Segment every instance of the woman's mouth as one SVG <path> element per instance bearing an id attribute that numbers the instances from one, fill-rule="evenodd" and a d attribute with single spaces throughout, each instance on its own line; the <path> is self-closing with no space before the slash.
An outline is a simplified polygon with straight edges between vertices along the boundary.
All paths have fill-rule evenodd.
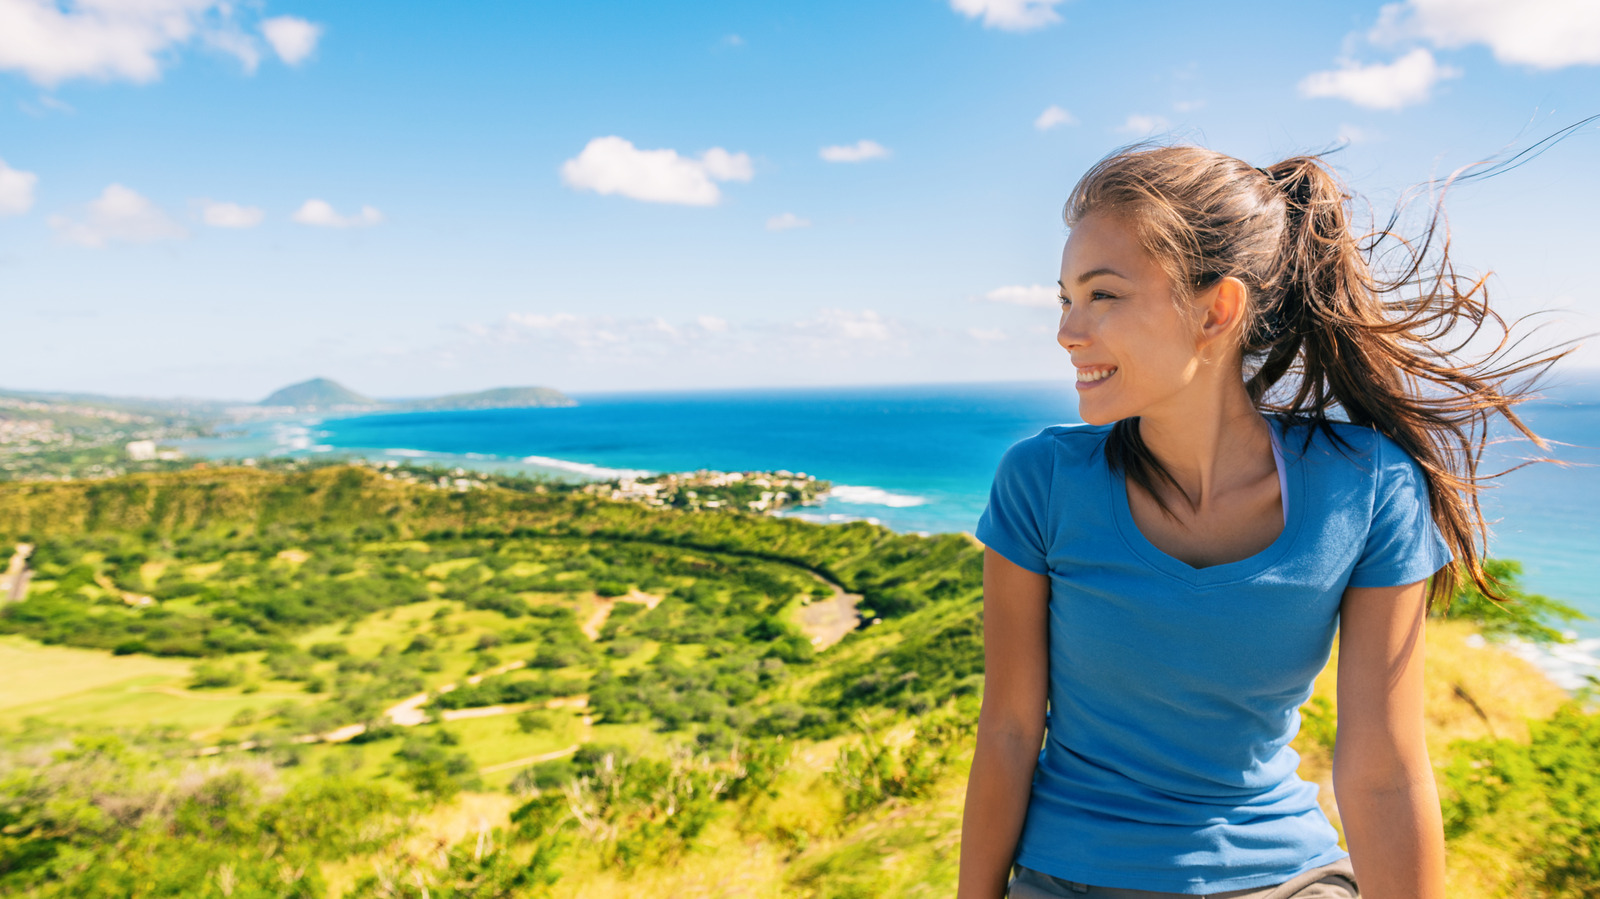
<path id="1" fill-rule="evenodd" d="M 1076 370 L 1076 385 L 1078 389 L 1085 389 L 1099 384 L 1115 373 L 1118 369 L 1114 367 L 1108 367 Z"/>

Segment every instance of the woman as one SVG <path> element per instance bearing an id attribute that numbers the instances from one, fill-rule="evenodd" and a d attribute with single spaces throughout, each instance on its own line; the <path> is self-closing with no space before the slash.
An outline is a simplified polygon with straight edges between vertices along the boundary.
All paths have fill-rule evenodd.
<path id="1" fill-rule="evenodd" d="M 1488 416 L 1499 412 L 1537 442 L 1509 409 L 1523 395 L 1502 387 L 1507 377 L 1550 364 L 1564 352 L 1516 365 L 1463 364 L 1444 341 L 1453 326 L 1498 322 L 1476 282 L 1463 292 L 1443 248 L 1433 261 L 1435 209 L 1423 242 L 1403 244 L 1406 267 L 1387 282 L 1368 269 L 1382 241 L 1363 247 L 1351 230 L 1340 183 L 1316 156 L 1293 157 L 1263 170 L 1205 148 L 1137 146 L 1114 153 L 1085 174 L 1067 202 L 1058 340 L 1075 366 L 1082 425 L 1051 427 L 1005 453 L 976 535 L 983 543 L 986 683 L 963 825 L 959 899 L 1176 896 L 1349 897 L 1432 899 L 1445 895 L 1441 816 L 1423 729 L 1423 628 L 1426 611 L 1465 578 L 1497 597 L 1480 564 L 1476 458 Z M 1349 853 L 1317 803 L 1317 787 L 1296 777 L 1298 710 L 1329 657 L 1336 628 L 1340 641 L 1334 783 Z"/>

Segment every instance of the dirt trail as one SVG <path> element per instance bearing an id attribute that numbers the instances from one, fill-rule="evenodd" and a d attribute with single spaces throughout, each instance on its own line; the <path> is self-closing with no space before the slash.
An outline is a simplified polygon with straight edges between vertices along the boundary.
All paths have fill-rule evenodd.
<path id="1" fill-rule="evenodd" d="M 802 630 L 809 638 L 814 648 L 820 651 L 832 646 L 857 627 L 860 619 L 857 608 L 862 595 L 846 593 L 842 586 L 814 572 L 810 572 L 815 579 L 831 589 L 834 593 L 831 597 L 818 600 L 814 599 L 799 609 L 798 616 Z"/>
<path id="2" fill-rule="evenodd" d="M 798 616 L 801 628 L 817 651 L 827 649 L 857 627 L 860 617 L 856 609 L 862 595 L 847 593 L 842 586 L 815 572 L 807 572 L 833 592 L 830 597 L 810 601 L 799 609 Z M 432 696 L 457 689 L 459 685 L 454 683 L 408 697 L 384 710 L 384 717 L 396 726 L 409 727 L 424 723 L 430 718 L 422 708 Z M 613 598 L 596 598 L 598 606 L 581 627 L 590 640 L 596 640 L 616 602 L 636 602 L 654 610 L 663 597 L 633 589 L 626 595 Z M 439 717 L 445 721 L 513 714 L 530 707 L 525 704 L 444 711 Z M 296 743 L 345 742 L 365 732 L 366 725 L 356 723 L 319 734 L 307 734 L 291 738 Z M 556 758 L 576 750 L 576 745 L 555 753 L 501 764 L 482 769 L 487 773 Z M 466 684 L 478 684 L 486 677 L 522 668 L 527 663 L 517 660 L 464 679 Z M 218 746 L 202 747 L 196 755 L 214 755 L 226 750 L 247 750 L 257 746 L 252 740 L 226 747 Z M 587 697 L 549 700 L 545 708 L 568 707 L 587 708 Z M 586 713 L 580 721 L 586 736 L 594 718 Z"/>
<path id="3" fill-rule="evenodd" d="M 581 744 L 573 744 L 562 749 L 538 755 L 489 766 L 479 769 L 479 774 L 487 774 L 526 766 L 552 760 L 573 754 L 579 749 Z"/>
<path id="4" fill-rule="evenodd" d="M 628 594 L 611 598 L 595 596 L 597 607 L 587 620 L 581 625 L 581 629 L 591 641 L 598 640 L 600 632 L 609 616 L 616 602 L 621 601 L 632 602 L 645 605 L 647 609 L 653 609 L 663 600 L 661 596 L 644 593 L 632 588 Z"/>
<path id="5" fill-rule="evenodd" d="M 429 716 L 422 708 L 432 696 L 457 689 L 461 685 L 450 683 L 433 690 L 413 695 L 384 710 L 384 716 L 394 725 L 404 727 L 416 726 L 429 720 Z M 347 725 L 319 734 L 303 734 L 290 739 L 294 743 L 346 742 L 367 731 L 365 724 L 356 723 Z M 509 714 L 525 709 L 527 705 L 490 707 L 499 711 L 488 712 L 476 709 L 445 711 L 440 717 L 444 720 L 473 717 L 484 717 L 496 714 Z M 465 678 L 466 684 L 478 684 L 486 677 L 504 673 L 524 667 L 527 662 L 516 660 Z M 255 748 L 255 741 L 246 741 L 229 747 L 214 746 L 204 747 L 197 751 L 197 755 L 205 756 L 217 754 L 225 749 L 244 750 Z M 146 688 L 155 691 L 191 696 L 173 688 Z M 212 699 L 232 699 L 225 696 L 213 697 L 199 696 L 191 698 Z"/>
<path id="6" fill-rule="evenodd" d="M 32 544 L 18 543 L 9 561 L 7 569 L 0 577 L 0 602 L 8 601 L 19 602 L 25 599 L 27 587 L 32 575 L 32 570 L 26 562 L 35 548 Z"/>

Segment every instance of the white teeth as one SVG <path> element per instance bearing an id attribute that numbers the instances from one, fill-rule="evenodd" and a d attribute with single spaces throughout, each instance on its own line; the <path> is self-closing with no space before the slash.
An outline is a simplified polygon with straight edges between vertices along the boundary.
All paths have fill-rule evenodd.
<path id="1" fill-rule="evenodd" d="M 1092 382 L 1102 380 L 1114 373 L 1117 369 L 1111 368 L 1102 370 L 1088 371 L 1078 371 L 1076 376 L 1077 382 Z"/>

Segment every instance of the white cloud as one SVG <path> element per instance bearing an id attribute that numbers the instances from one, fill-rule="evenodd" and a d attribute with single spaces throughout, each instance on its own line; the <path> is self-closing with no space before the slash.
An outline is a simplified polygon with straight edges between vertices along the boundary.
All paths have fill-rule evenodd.
<path id="1" fill-rule="evenodd" d="M 66 115 L 76 114 L 75 108 L 61 100 L 48 94 L 42 94 L 33 102 L 18 100 L 18 108 L 25 113 L 34 117 L 40 117 L 54 113 Z"/>
<path id="2" fill-rule="evenodd" d="M 60 8 L 54 0 L 0 0 L 0 68 L 21 71 L 37 83 L 52 85 L 71 77 L 121 78 L 147 82 L 159 76 L 160 64 L 156 56 L 169 48 L 192 39 L 211 0 L 174 0 L 135 5 L 81 4 L 68 11 Z"/>
<path id="3" fill-rule="evenodd" d="M 970 19 L 981 17 L 984 27 L 1012 31 L 1024 31 L 1036 29 L 1060 22 L 1061 18 L 1053 9 L 1064 0 L 950 0 L 951 8 Z"/>
<path id="4" fill-rule="evenodd" d="M 1299 91 L 1302 96 L 1310 98 L 1332 97 L 1342 99 L 1367 108 L 1394 110 L 1426 101 L 1434 85 L 1441 80 L 1461 76 L 1460 70 L 1439 64 L 1427 49 L 1418 47 L 1390 63 L 1363 66 L 1346 59 L 1337 70 L 1313 73 L 1300 82 Z"/>
<path id="5" fill-rule="evenodd" d="M 328 203 L 320 199 L 308 199 L 290 218 L 297 223 L 311 226 L 340 228 L 351 227 L 366 227 L 381 223 L 384 219 L 380 211 L 371 206 L 364 205 L 359 212 L 348 216 L 341 215 Z"/>
<path id="6" fill-rule="evenodd" d="M 683 334 L 658 317 L 621 319 L 610 316 L 581 316 L 565 312 L 554 313 L 512 313 L 507 315 L 507 326 L 487 332 L 495 341 L 515 343 L 532 340 L 552 343 L 585 353 L 604 353 L 609 356 L 622 357 L 683 344 Z"/>
<path id="7" fill-rule="evenodd" d="M 1486 44 L 1499 62 L 1551 69 L 1574 65 L 1600 65 L 1600 4 L 1590 0 L 1409 0 L 1384 6 L 1369 38 L 1377 43 L 1391 44 L 1420 39 L 1445 50 L 1475 44 Z"/>
<path id="8" fill-rule="evenodd" d="M 287 65 L 297 66 L 312 54 L 322 33 L 322 26 L 294 16 L 279 16 L 263 20 L 260 24 L 260 30 L 279 58 Z"/>
<path id="9" fill-rule="evenodd" d="M 1159 115 L 1135 114 L 1130 114 L 1122 125 L 1118 126 L 1116 130 L 1120 132 L 1137 135 L 1149 135 L 1168 130 L 1172 127 L 1169 120 Z"/>
<path id="10" fill-rule="evenodd" d="M 1077 124 L 1077 119 L 1068 111 L 1057 105 L 1050 105 L 1034 120 L 1034 126 L 1037 130 L 1046 131 L 1060 126 Z"/>
<path id="11" fill-rule="evenodd" d="M 599 358 L 596 353 L 617 360 L 671 356 L 691 347 L 741 353 L 760 358 L 787 357 L 853 356 L 863 344 L 893 350 L 901 345 L 908 326 L 868 309 L 856 311 L 824 307 L 808 318 L 786 321 L 731 323 L 717 316 L 699 315 L 691 323 L 677 327 L 658 317 L 622 317 L 568 313 L 511 313 L 500 326 L 468 328 L 475 337 L 493 343 L 545 342 L 581 357 Z"/>
<path id="12" fill-rule="evenodd" d="M 559 313 L 552 315 L 525 313 L 510 313 L 509 320 L 514 323 L 535 330 L 553 330 L 563 325 L 577 321 L 577 316 L 567 313 Z"/>
<path id="13" fill-rule="evenodd" d="M 702 154 L 701 161 L 708 175 L 715 180 L 749 182 L 753 177 L 753 167 L 749 156 L 744 153 L 731 154 L 719 147 L 714 147 Z"/>
<path id="14" fill-rule="evenodd" d="M 20 215 L 30 211 L 34 201 L 34 188 L 37 182 L 36 173 L 22 171 L 11 168 L 0 159 L 0 216 Z"/>
<path id="15" fill-rule="evenodd" d="M 802 228 L 811 226 L 811 221 L 800 217 L 791 212 L 785 212 L 779 215 L 768 218 L 765 228 L 770 231 L 781 231 L 796 228 Z"/>
<path id="16" fill-rule="evenodd" d="M 818 153 L 824 161 L 835 162 L 853 163 L 889 157 L 892 153 L 889 149 L 872 140 L 864 139 L 853 145 L 824 146 Z"/>
<path id="17" fill-rule="evenodd" d="M 225 0 L 82 0 L 64 5 L 55 0 L 0 0 L 0 70 L 19 71 L 37 84 L 52 86 L 74 78 L 150 82 L 159 78 L 163 64 L 173 59 L 175 49 L 197 42 L 238 58 L 247 72 L 253 72 L 260 57 L 259 43 L 241 28 L 235 13 L 255 8 Z M 292 61 L 269 31 L 268 37 L 286 61 Z M 293 21 L 315 30 L 319 27 L 297 19 Z M 263 27 L 288 17 L 264 21 Z M 297 45 L 288 37 L 291 50 Z"/>
<path id="18" fill-rule="evenodd" d="M 186 230 L 173 221 L 152 202 L 136 192 L 119 184 L 110 184 L 95 201 L 88 204 L 82 221 L 62 215 L 50 216 L 49 223 L 66 241 L 93 248 L 101 248 L 112 242 L 145 243 L 188 236 Z"/>
<path id="19" fill-rule="evenodd" d="M 750 181 L 754 175 L 751 160 L 746 153 L 730 153 L 719 147 L 707 151 L 698 159 L 681 156 L 673 149 L 640 150 L 629 141 L 617 136 L 593 138 L 578 156 L 566 161 L 560 169 L 563 182 L 577 190 L 589 190 L 604 195 L 616 194 L 646 202 L 705 206 L 716 205 L 722 197 L 716 181 Z"/>
<path id="20" fill-rule="evenodd" d="M 220 26 L 205 30 L 202 35 L 205 44 L 237 58 L 247 74 L 252 74 L 257 70 L 261 56 L 259 44 L 254 38 L 239 28 L 232 20 L 223 22 Z"/>
<path id="21" fill-rule="evenodd" d="M 1206 105 L 1207 101 L 1202 99 L 1197 100 L 1175 101 L 1173 105 L 1174 112 L 1185 113 L 1197 110 L 1202 108 Z"/>
<path id="22" fill-rule="evenodd" d="M 811 329 L 823 335 L 853 341 L 881 342 L 891 339 L 892 323 L 874 310 L 865 310 L 857 312 L 831 308 L 823 308 L 816 319 L 800 323 L 801 327 Z"/>
<path id="23" fill-rule="evenodd" d="M 421 371 L 469 363 L 479 370 L 503 371 L 492 379 L 542 379 L 582 390 L 626 390 L 689 387 L 953 381 L 1057 375 L 1063 358 L 1054 338 L 1054 315 L 1041 321 L 1036 309 L 1023 316 L 990 305 L 982 316 L 941 324 L 921 315 L 903 318 L 879 307 L 837 304 L 824 308 L 771 305 L 736 316 L 710 306 L 662 313 L 664 323 L 650 311 L 608 313 L 599 308 L 606 288 L 598 283 L 563 305 L 526 305 L 515 314 L 475 320 L 409 348 L 390 365 Z"/>
<path id="24" fill-rule="evenodd" d="M 1341 123 L 1336 133 L 1336 140 L 1343 142 L 1347 141 L 1352 144 L 1368 143 L 1380 139 L 1380 134 L 1370 129 L 1345 123 Z"/>
<path id="25" fill-rule="evenodd" d="M 255 227 L 264 219 L 264 212 L 260 207 L 244 206 L 229 202 L 203 201 L 202 218 L 205 224 L 214 227 L 240 229 Z"/>
<path id="26" fill-rule="evenodd" d="M 1058 292 L 1056 287 L 1038 285 L 1014 285 L 999 287 L 989 291 L 981 297 L 984 301 L 1032 307 L 1053 308 L 1059 305 Z"/>

